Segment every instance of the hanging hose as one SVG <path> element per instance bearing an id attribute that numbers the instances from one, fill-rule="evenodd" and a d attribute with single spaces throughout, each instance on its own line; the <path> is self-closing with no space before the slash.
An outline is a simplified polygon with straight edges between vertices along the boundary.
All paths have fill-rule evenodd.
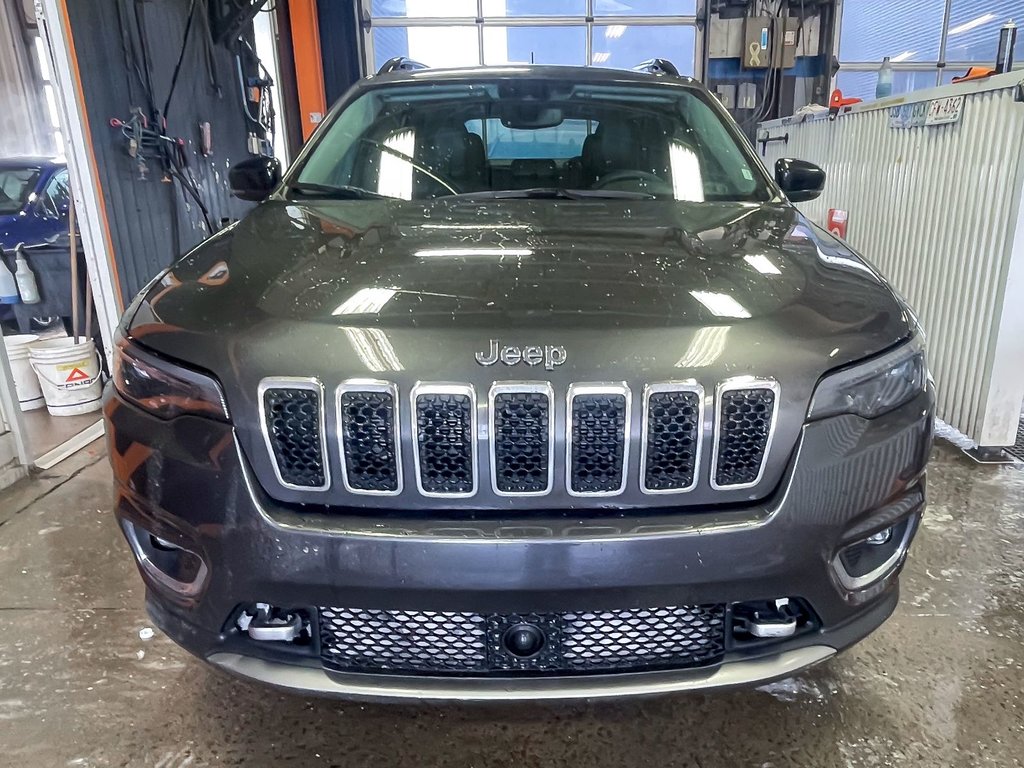
<path id="1" fill-rule="evenodd" d="M 977 443 L 955 428 L 941 420 L 936 418 L 934 422 L 935 426 L 935 436 L 949 442 L 959 449 L 966 451 L 977 449 L 979 447 Z"/>

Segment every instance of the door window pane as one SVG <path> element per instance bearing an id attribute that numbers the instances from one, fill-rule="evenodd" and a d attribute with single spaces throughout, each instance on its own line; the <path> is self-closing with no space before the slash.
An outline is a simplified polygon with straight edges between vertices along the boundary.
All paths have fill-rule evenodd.
<path id="1" fill-rule="evenodd" d="M 412 18 L 443 17 L 476 17 L 476 0 L 371 0 L 371 16 L 378 17 L 405 17 Z"/>
<path id="2" fill-rule="evenodd" d="M 483 14 L 485 18 L 496 17 L 551 16 L 586 16 L 586 0 L 483 0 Z"/>
<path id="3" fill-rule="evenodd" d="M 431 67 L 448 67 L 475 66 L 479 64 L 478 41 L 476 26 L 423 27 L 375 27 L 372 32 L 373 38 L 375 69 L 379 67 L 395 56 L 406 56 Z"/>
<path id="4" fill-rule="evenodd" d="M 856 0 L 843 4 L 843 14 L 840 35 L 840 62 L 879 62 L 887 55 L 894 61 L 937 61 L 938 57 L 945 6 L 945 0 L 902 0 L 896 3 L 889 0 Z"/>
<path id="5" fill-rule="evenodd" d="M 997 52 L 1000 27 L 1011 19 L 1019 24 L 1024 21 L 1024 0 L 988 0 L 984 3 L 977 0 L 952 0 L 946 54 L 946 62 L 981 62 L 994 65 Z"/>
<path id="6" fill-rule="evenodd" d="M 56 173 L 46 187 L 44 198 L 44 204 L 49 215 L 59 217 L 67 212 L 70 200 L 69 179 L 67 170 Z"/>
<path id="7" fill-rule="evenodd" d="M 484 63 L 488 65 L 524 63 L 559 65 L 586 65 L 586 27 L 501 27 L 484 25 Z"/>
<path id="8" fill-rule="evenodd" d="M 594 0 L 593 12 L 595 16 L 630 15 L 696 15 L 696 0 Z"/>
<path id="9" fill-rule="evenodd" d="M 840 89 L 844 97 L 855 97 L 867 101 L 874 100 L 877 81 L 877 72 L 867 71 L 848 71 L 840 70 L 836 79 L 836 87 Z M 893 93 L 895 94 L 936 87 L 936 70 L 922 71 L 895 70 L 893 81 Z"/>
<path id="10" fill-rule="evenodd" d="M 594 66 L 629 69 L 651 58 L 664 58 L 673 62 L 682 75 L 693 75 L 695 43 L 695 28 L 687 25 L 622 25 L 594 26 L 592 48 L 592 62 Z"/>

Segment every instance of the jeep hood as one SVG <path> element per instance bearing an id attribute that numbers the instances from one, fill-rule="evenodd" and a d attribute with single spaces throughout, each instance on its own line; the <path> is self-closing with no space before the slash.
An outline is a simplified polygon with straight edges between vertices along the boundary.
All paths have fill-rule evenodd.
<path id="1" fill-rule="evenodd" d="M 147 344 L 171 356 L 202 362 L 208 348 L 216 360 L 232 344 L 286 327 L 305 335 L 348 328 L 374 328 L 386 331 L 472 332 L 484 345 L 493 334 L 614 333 L 740 327 L 767 341 L 786 338 L 792 343 L 826 347 L 837 364 L 882 350 L 907 334 L 910 320 L 876 271 L 786 205 L 692 204 L 659 201 L 441 200 L 433 202 L 365 201 L 301 204 L 271 201 L 183 258 L 150 290 L 134 320 L 136 336 L 144 325 Z"/>

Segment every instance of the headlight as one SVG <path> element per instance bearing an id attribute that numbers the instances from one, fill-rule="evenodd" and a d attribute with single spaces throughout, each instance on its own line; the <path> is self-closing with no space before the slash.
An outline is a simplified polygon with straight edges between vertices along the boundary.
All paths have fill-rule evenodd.
<path id="1" fill-rule="evenodd" d="M 160 418 L 169 419 L 185 414 L 198 415 L 228 422 L 227 406 L 218 383 L 211 377 L 164 361 L 146 352 L 122 337 L 115 344 L 112 379 L 114 388 L 126 399 Z"/>
<path id="2" fill-rule="evenodd" d="M 907 403 L 926 388 L 927 374 L 922 337 L 917 335 L 907 343 L 871 361 L 851 367 L 828 376 L 821 381 L 815 390 L 808 413 L 808 421 L 840 414 L 853 414 L 868 418 L 876 417 Z"/>

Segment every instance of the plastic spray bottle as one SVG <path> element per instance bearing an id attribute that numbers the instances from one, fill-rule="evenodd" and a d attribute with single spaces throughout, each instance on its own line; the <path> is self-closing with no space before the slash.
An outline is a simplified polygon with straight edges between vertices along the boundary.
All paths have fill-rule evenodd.
<path id="1" fill-rule="evenodd" d="M 2 248 L 0 248 L 0 304 L 14 304 L 19 303 L 19 294 L 16 280 L 8 267 L 4 258 L 4 253 Z"/>
<path id="2" fill-rule="evenodd" d="M 29 266 L 26 258 L 23 243 L 19 243 L 15 248 L 16 258 L 16 265 L 15 278 L 21 301 L 26 304 L 40 303 L 40 296 L 35 275 Z"/>

